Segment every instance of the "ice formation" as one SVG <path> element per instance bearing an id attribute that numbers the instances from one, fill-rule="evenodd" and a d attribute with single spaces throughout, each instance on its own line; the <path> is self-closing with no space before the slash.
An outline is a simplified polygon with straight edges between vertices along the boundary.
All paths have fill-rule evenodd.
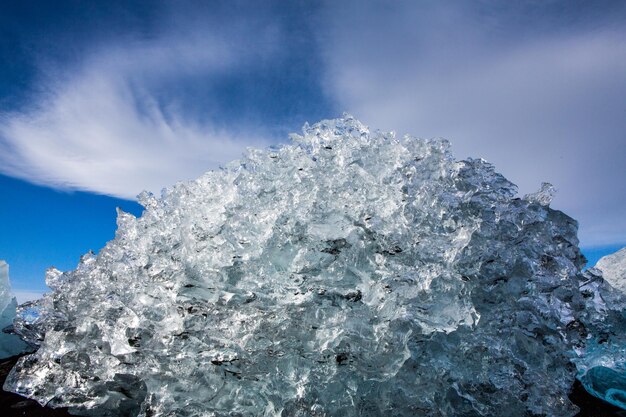
<path id="1" fill-rule="evenodd" d="M 575 360 L 578 368 L 578 377 L 588 392 L 626 410 L 626 290 L 626 248 L 615 253 L 604 257 L 598 261 L 595 267 L 585 272 L 584 275 L 587 279 L 581 290 L 587 295 L 589 313 L 596 316 L 590 318 L 595 324 L 593 333 L 586 342 L 584 353 Z"/>
<path id="2" fill-rule="evenodd" d="M 419 139 L 372 132 L 350 116 L 305 127 L 303 136 L 292 135 L 292 144 L 266 150 L 250 149 L 244 158 L 194 181 L 165 190 L 160 199 L 144 192 L 139 199 L 146 209 L 140 219 L 119 211 L 117 236 L 96 255 L 87 253 L 73 272 L 48 271 L 47 282 L 54 291 L 35 303 L 22 306 L 16 327 L 27 340 L 41 346 L 36 353 L 19 360 L 4 388 L 53 406 L 67 406 L 82 414 L 158 416 L 489 416 L 573 416 L 578 410 L 567 397 L 577 372 L 575 364 L 600 337 L 607 326 L 624 324 L 624 317 L 606 315 L 599 288 L 603 278 L 583 275 L 584 257 L 579 253 L 576 221 L 549 206 L 553 188 L 545 184 L 539 192 L 518 199 L 515 186 L 482 160 L 454 161 L 446 141 Z"/>
<path id="3" fill-rule="evenodd" d="M 17 336 L 3 331 L 12 326 L 13 320 L 16 315 L 16 310 L 17 302 L 11 290 L 8 271 L 9 272 L 8 264 L 4 261 L 0 259 L 0 359 L 9 357 L 23 352 L 27 349 L 27 345 Z"/>
<path id="4" fill-rule="evenodd" d="M 601 271 L 604 279 L 617 289 L 623 293 L 626 293 L 626 246 L 620 250 L 610 255 L 608 255 L 602 258 L 596 263 L 595 267 Z"/>

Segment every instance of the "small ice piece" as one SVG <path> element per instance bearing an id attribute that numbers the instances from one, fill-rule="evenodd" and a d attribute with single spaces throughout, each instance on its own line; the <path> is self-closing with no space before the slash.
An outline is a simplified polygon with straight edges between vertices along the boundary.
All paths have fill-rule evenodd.
<path id="1" fill-rule="evenodd" d="M 626 247 L 616 252 L 600 259 L 593 268 L 586 270 L 583 275 L 586 279 L 580 289 L 585 294 L 586 308 L 593 323 L 586 342 L 575 361 L 578 369 L 578 378 L 589 393 L 614 405 L 626 409 L 626 326 L 623 319 L 626 312 Z"/>
<path id="2" fill-rule="evenodd" d="M 616 371 L 613 369 L 602 366 L 597 366 L 590 369 L 581 377 L 581 381 L 586 390 L 593 395 L 623 409 L 626 409 L 626 373 Z"/>
<path id="3" fill-rule="evenodd" d="M 27 345 L 17 336 L 11 333 L 14 319 L 16 315 L 16 310 L 17 304 L 16 299 L 11 290 L 9 278 L 9 265 L 4 261 L 0 259 L 0 359 L 16 355 L 27 350 Z"/>
<path id="4" fill-rule="evenodd" d="M 626 294 L 626 246 L 620 250 L 612 254 L 603 257 L 596 263 L 595 268 L 599 269 L 602 273 L 603 278 L 613 287 Z"/>
<path id="5" fill-rule="evenodd" d="M 524 196 L 524 199 L 530 202 L 533 202 L 543 206 L 548 206 L 552 201 L 556 192 L 556 190 L 552 184 L 545 182 L 543 182 L 539 191 Z"/>

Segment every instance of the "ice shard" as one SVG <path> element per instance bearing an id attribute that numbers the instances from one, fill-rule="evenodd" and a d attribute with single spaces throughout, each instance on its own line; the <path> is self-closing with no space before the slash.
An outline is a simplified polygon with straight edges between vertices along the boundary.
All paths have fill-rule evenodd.
<path id="1" fill-rule="evenodd" d="M 8 264 L 4 261 L 0 259 L 0 359 L 9 357 L 23 352 L 27 349 L 27 345 L 18 337 L 10 332 L 13 325 L 13 320 L 16 315 L 16 308 L 17 304 L 16 299 L 11 290 L 9 278 L 9 269 Z"/>
<path id="2" fill-rule="evenodd" d="M 291 144 L 265 150 L 250 149 L 244 158 L 198 179 L 164 190 L 160 199 L 144 192 L 139 199 L 146 209 L 140 218 L 119 211 L 117 236 L 96 254 L 86 254 L 74 272 L 48 271 L 47 280 L 53 291 L 21 313 L 15 328 L 40 349 L 16 364 L 4 388 L 52 406 L 66 406 L 81 414 L 159 416 L 494 416 L 573 416 L 578 410 L 567 397 L 577 373 L 577 361 L 604 338 L 603 332 L 624 324 L 624 316 L 609 316 L 601 291 L 604 280 L 582 272 L 585 261 L 578 248 L 576 221 L 549 206 L 553 189 L 545 183 L 539 192 L 520 198 L 515 186 L 482 159 L 454 160 L 445 140 L 424 140 L 371 131 L 358 121 L 348 116 L 304 127 L 303 135 L 293 135 Z"/>

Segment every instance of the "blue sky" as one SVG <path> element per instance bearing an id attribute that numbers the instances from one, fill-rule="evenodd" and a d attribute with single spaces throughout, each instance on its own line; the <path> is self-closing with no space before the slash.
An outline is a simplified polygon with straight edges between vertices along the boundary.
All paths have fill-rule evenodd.
<path id="1" fill-rule="evenodd" d="M 144 188 L 155 192 L 180 180 L 187 180 L 238 157 L 246 147 L 288 142 L 287 133 L 301 130 L 301 125 L 349 112 L 373 128 L 424 137 L 445 137 L 451 140 L 456 157 L 483 157 L 520 187 L 520 194 L 536 191 L 543 180 L 553 183 L 559 191 L 552 205 L 579 220 L 581 244 L 591 261 L 626 244 L 625 188 L 626 141 L 626 3 L 619 1 L 431 1 L 345 1 L 250 1 L 104 2 L 58 1 L 4 2 L 0 19 L 0 258 L 9 261 L 14 287 L 23 290 L 42 290 L 44 270 L 51 265 L 70 270 L 84 252 L 101 248 L 115 233 L 115 206 L 139 215 L 142 209 L 131 200 Z"/>

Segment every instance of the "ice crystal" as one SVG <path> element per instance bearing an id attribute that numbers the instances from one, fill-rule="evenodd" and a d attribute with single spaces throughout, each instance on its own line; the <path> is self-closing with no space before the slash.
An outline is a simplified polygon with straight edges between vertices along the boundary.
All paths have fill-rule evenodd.
<path id="1" fill-rule="evenodd" d="M 25 351 L 28 348 L 20 338 L 10 332 L 16 313 L 16 308 L 17 304 L 16 299 L 11 290 L 9 278 L 9 269 L 8 264 L 4 261 L 0 259 L 0 359 L 15 355 Z"/>
<path id="2" fill-rule="evenodd" d="M 567 398 L 577 371 L 573 360 L 585 351 L 590 329 L 605 317 L 601 306 L 592 302 L 596 289 L 579 290 L 586 281 L 573 218 L 548 207 L 553 188 L 546 184 L 539 193 L 517 199 L 516 187 L 480 158 L 456 162 L 444 140 L 424 140 L 372 132 L 350 116 L 305 127 L 303 135 L 292 135 L 292 144 L 266 150 L 250 149 L 244 158 L 194 181 L 165 190 L 159 199 L 146 192 L 139 197 L 146 210 L 140 218 L 119 211 L 117 236 L 96 255 L 86 254 L 74 272 L 49 271 L 47 278 L 53 292 L 22 310 L 15 327 L 32 343 L 41 345 L 36 353 L 19 361 L 4 387 L 52 406 L 68 406 L 83 414 L 159 416 L 489 416 L 574 415 L 577 409 Z"/>

